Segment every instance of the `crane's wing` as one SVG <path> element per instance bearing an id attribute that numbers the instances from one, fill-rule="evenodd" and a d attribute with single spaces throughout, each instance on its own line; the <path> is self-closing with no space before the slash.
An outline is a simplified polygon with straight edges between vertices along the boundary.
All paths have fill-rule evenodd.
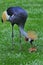
<path id="1" fill-rule="evenodd" d="M 15 23 L 16 24 L 17 22 L 18 24 L 21 18 L 20 16 L 16 15 L 12 15 L 9 20 L 11 23 Z"/>

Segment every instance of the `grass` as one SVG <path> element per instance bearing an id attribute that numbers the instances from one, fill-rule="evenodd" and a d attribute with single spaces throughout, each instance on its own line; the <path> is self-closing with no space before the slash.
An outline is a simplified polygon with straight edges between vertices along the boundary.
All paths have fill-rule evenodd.
<path id="1" fill-rule="evenodd" d="M 43 65 L 43 0 L 0 0 L 0 65 Z M 15 43 L 14 50 L 11 50 L 12 45 L 11 42 L 12 42 L 11 39 L 11 30 L 12 32 L 11 28 L 11 24 L 7 22 L 7 23 L 2 24 L 1 19 L 2 12 L 8 8 L 9 7 L 12 6 L 19 6 L 23 8 L 27 11 L 28 15 L 27 21 L 25 25 L 25 29 L 24 27 L 25 31 L 32 30 L 36 31 L 39 37 L 38 40 L 35 41 L 34 44 L 37 48 L 38 49 L 37 52 L 35 52 L 29 53 L 28 49 L 30 48 L 30 43 L 28 42 L 26 43 L 24 39 L 24 37 L 22 37 L 22 42 L 23 50 L 21 51 L 19 51 L 20 47 L 19 40 L 19 30 L 18 32 L 19 29 L 17 25 L 14 26 L 14 41 Z"/>

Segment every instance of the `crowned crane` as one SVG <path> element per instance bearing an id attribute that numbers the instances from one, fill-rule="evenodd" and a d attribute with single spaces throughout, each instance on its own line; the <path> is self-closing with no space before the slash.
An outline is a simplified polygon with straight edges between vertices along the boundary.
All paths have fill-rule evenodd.
<path id="1" fill-rule="evenodd" d="M 5 11 L 3 12 L 2 17 L 2 22 L 5 22 L 6 20 L 10 22 L 12 26 L 12 45 L 14 43 L 13 40 L 14 35 L 13 32 L 13 28 L 14 24 L 17 24 L 19 28 L 20 32 L 20 44 L 21 42 L 21 34 L 25 36 L 26 40 L 29 40 L 31 44 L 33 40 L 29 39 L 28 35 L 27 34 L 24 30 L 25 23 L 26 23 L 27 16 L 28 16 L 26 11 L 20 7 L 16 6 L 17 7 L 10 7 Z"/>

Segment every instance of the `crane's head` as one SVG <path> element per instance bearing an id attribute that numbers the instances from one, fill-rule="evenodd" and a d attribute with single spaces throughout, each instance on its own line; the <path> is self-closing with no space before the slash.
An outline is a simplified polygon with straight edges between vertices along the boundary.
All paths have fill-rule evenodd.
<path id="1" fill-rule="evenodd" d="M 27 35 L 28 35 L 28 38 L 26 38 L 25 39 L 27 42 L 29 37 L 30 42 L 32 40 L 33 42 L 33 40 L 37 40 L 38 38 L 38 36 L 35 31 L 28 31 Z M 31 39 L 31 40 L 30 40 L 30 39 Z"/>
<path id="2" fill-rule="evenodd" d="M 2 22 L 6 22 L 4 21 L 9 20 L 9 16 L 10 17 L 7 13 L 7 11 L 4 11 L 2 14 Z"/>

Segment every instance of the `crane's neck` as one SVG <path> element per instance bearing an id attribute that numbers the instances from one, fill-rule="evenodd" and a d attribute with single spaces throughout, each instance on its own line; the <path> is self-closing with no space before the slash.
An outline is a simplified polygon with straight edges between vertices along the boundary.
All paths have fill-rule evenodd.
<path id="1" fill-rule="evenodd" d="M 21 26 L 20 29 L 21 34 L 28 38 L 28 35 L 27 34 Z"/>
<path id="2" fill-rule="evenodd" d="M 22 27 L 19 27 L 20 29 L 21 34 L 27 38 L 28 38 L 29 42 L 31 40 L 27 34 Z"/>

